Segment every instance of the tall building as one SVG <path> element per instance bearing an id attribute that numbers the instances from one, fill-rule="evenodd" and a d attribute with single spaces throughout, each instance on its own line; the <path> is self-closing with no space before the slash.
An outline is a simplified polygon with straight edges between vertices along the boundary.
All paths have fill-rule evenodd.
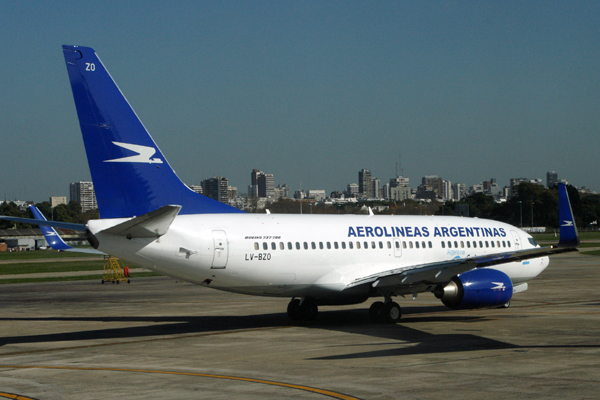
<path id="1" fill-rule="evenodd" d="M 549 171 L 546 173 L 546 177 L 547 187 L 550 188 L 554 186 L 559 182 L 558 179 L 558 174 L 554 171 Z"/>
<path id="2" fill-rule="evenodd" d="M 228 203 L 229 198 L 228 193 L 228 179 L 220 177 L 214 177 L 212 178 L 206 179 L 201 182 L 202 190 L 204 195 L 215 200 L 219 201 L 223 203 Z"/>
<path id="3" fill-rule="evenodd" d="M 67 203 L 66 197 L 62 196 L 57 196 L 59 197 L 50 197 L 49 201 L 51 207 L 55 207 L 59 205 L 64 204 L 66 205 Z"/>
<path id="4" fill-rule="evenodd" d="M 378 199 L 381 198 L 380 192 L 381 190 L 381 183 L 379 179 L 378 178 L 374 178 L 371 182 L 372 182 L 372 192 L 370 196 L 370 197 L 374 199 Z"/>
<path id="5" fill-rule="evenodd" d="M 279 184 L 274 190 L 274 198 L 278 200 L 279 199 L 286 199 L 290 198 L 291 194 L 291 190 L 290 187 L 285 184 Z"/>
<path id="6" fill-rule="evenodd" d="M 359 194 L 364 195 L 368 197 L 372 195 L 373 191 L 372 186 L 372 179 L 370 171 L 366 169 L 363 169 L 358 172 L 359 188 Z"/>
<path id="7" fill-rule="evenodd" d="M 251 184 L 249 187 L 248 197 L 254 197 L 275 198 L 274 174 L 266 174 L 258 169 L 254 169 L 251 173 Z"/>
<path id="8" fill-rule="evenodd" d="M 443 180 L 442 185 L 442 189 L 441 196 L 444 201 L 452 200 L 453 197 L 452 192 L 452 185 L 451 181 Z"/>
<path id="9" fill-rule="evenodd" d="M 85 182 L 81 181 L 79 182 L 75 182 L 70 184 L 70 201 L 75 201 L 80 204 L 82 212 L 86 212 L 90 210 L 97 209 L 98 207 L 94 189 L 93 182 Z"/>

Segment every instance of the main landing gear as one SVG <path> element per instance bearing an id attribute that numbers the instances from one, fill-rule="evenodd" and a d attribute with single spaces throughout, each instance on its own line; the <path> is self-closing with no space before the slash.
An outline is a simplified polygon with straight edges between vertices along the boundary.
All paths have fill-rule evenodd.
<path id="1" fill-rule="evenodd" d="M 372 322 L 377 323 L 387 323 L 394 324 L 398 322 L 401 318 L 401 310 L 400 306 L 396 303 L 389 299 L 384 302 L 379 301 L 372 304 L 369 310 L 369 318 Z"/>
<path id="2" fill-rule="evenodd" d="M 287 308 L 287 311 L 289 318 L 295 321 L 301 320 L 306 321 L 314 320 L 317 316 L 318 312 L 318 306 L 316 302 L 312 299 L 308 298 L 298 299 L 295 298 L 290 301 Z"/>

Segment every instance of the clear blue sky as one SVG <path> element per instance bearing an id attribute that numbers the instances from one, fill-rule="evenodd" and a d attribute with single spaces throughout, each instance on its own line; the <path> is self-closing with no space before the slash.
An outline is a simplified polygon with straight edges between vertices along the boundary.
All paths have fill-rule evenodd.
<path id="1" fill-rule="evenodd" d="M 0 1 L 0 139 L 0 198 L 41 201 L 52 195 L 68 196 L 68 183 L 90 178 L 62 53 L 61 44 L 87 45 L 94 48 L 182 180 L 191 185 L 216 175 L 228 177 L 231 184 L 246 193 L 253 167 L 275 175 L 275 183 L 308 189 L 343 190 L 348 183 L 357 182 L 358 169 L 367 168 L 384 183 L 395 174 L 395 166 L 401 151 L 403 170 L 414 188 L 425 174 L 471 185 L 495 177 L 502 186 L 512 177 L 545 178 L 546 171 L 553 170 L 573 184 L 600 191 L 600 4 L 596 1 L 213 1 Z"/>

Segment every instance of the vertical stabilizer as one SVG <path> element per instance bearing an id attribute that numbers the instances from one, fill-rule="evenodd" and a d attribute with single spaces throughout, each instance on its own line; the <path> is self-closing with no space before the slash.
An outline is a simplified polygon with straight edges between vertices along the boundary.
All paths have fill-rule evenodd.
<path id="1" fill-rule="evenodd" d="M 101 218 L 119 218 L 139 216 L 158 209 L 166 205 L 182 205 L 181 214 L 224 213 L 242 212 L 240 210 L 194 192 L 179 179 L 92 48 L 78 46 L 62 46 L 85 146 Z"/>

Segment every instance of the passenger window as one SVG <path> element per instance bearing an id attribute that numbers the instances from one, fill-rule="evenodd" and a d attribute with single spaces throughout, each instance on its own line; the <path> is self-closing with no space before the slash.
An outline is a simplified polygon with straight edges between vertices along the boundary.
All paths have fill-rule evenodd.
<path id="1" fill-rule="evenodd" d="M 511 242 L 509 241 L 507 241 L 507 244 L 510 249 L 511 246 Z"/>
<path id="2" fill-rule="evenodd" d="M 275 242 L 272 242 L 271 245 L 272 250 L 276 250 L 277 247 Z"/>
<path id="3" fill-rule="evenodd" d="M 325 248 L 324 247 L 323 242 L 319 242 L 319 247 L 321 250 Z"/>
<path id="4" fill-rule="evenodd" d="M 353 249 L 353 242 L 349 241 L 351 242 L 348 243 L 349 249 Z"/>
<path id="5" fill-rule="evenodd" d="M 426 248 L 426 244 L 425 241 L 421 241 L 423 242 L 420 244 L 422 244 L 422 248 Z"/>
<path id="6" fill-rule="evenodd" d="M 409 241 L 409 248 L 411 248 L 412 250 L 413 246 L 413 242 L 411 241 Z"/>
<path id="7" fill-rule="evenodd" d="M 479 241 L 479 247 L 482 248 L 483 248 L 483 242 L 481 241 Z"/>
<path id="8" fill-rule="evenodd" d="M 341 242 L 341 245 L 342 249 L 346 249 L 346 243 L 345 242 Z"/>
<path id="9" fill-rule="evenodd" d="M 296 249 L 299 250 L 300 250 L 301 246 L 300 248 L 300 243 L 298 242 L 296 242 Z"/>
<path id="10" fill-rule="evenodd" d="M 494 248 L 495 246 L 494 242 L 492 240 L 491 242 L 491 247 Z"/>
<path id="11" fill-rule="evenodd" d="M 374 240 L 371 244 L 371 248 L 373 249 L 377 248 L 376 247 Z"/>
<path id="12" fill-rule="evenodd" d="M 368 246 L 368 242 L 365 241 L 364 244 L 364 249 L 368 249 L 369 247 Z"/>
<path id="13" fill-rule="evenodd" d="M 288 242 L 288 249 L 291 250 L 293 249 L 292 243 L 290 242 Z"/>
<path id="14" fill-rule="evenodd" d="M 268 243 L 264 242 L 263 243 L 263 248 L 264 250 L 268 250 Z"/>
<path id="15" fill-rule="evenodd" d="M 454 241 L 454 247 L 457 248 L 458 248 L 458 242 L 456 241 Z"/>
<path id="16" fill-rule="evenodd" d="M 432 246 L 432 242 L 430 241 L 428 242 L 429 248 L 430 248 L 434 247 Z"/>
<path id="17" fill-rule="evenodd" d="M 380 241 L 379 244 L 379 248 L 382 249 L 383 249 L 383 242 Z"/>
<path id="18" fill-rule="evenodd" d="M 311 242 L 311 247 L 314 251 L 316 248 L 316 243 L 315 242 Z"/>
<path id="19" fill-rule="evenodd" d="M 308 243 L 306 242 L 304 242 L 304 249 L 307 250 L 308 250 Z"/>
<path id="20" fill-rule="evenodd" d="M 497 247 L 500 247 L 500 241 L 497 241 Z"/>
<path id="21" fill-rule="evenodd" d="M 254 248 L 255 250 L 259 250 L 259 243 L 255 242 L 254 244 Z"/>
<path id="22" fill-rule="evenodd" d="M 448 241 L 448 248 L 452 248 L 452 244 L 451 241 Z"/>
<path id="23" fill-rule="evenodd" d="M 464 248 L 464 243 L 462 240 L 460 243 L 461 248 Z"/>
<path id="24" fill-rule="evenodd" d="M 334 242 L 334 248 L 337 249 L 339 248 L 338 243 L 339 242 Z"/>
<path id="25" fill-rule="evenodd" d="M 485 241 L 485 247 L 488 248 L 489 248 L 489 242 L 487 241 Z"/>
<path id="26" fill-rule="evenodd" d="M 468 240 L 466 243 L 467 244 L 467 248 L 471 248 L 471 244 Z"/>
<path id="27" fill-rule="evenodd" d="M 391 243 L 389 240 L 387 243 L 387 248 L 390 249 L 392 248 Z"/>
<path id="28" fill-rule="evenodd" d="M 445 246 L 445 242 L 443 241 L 441 242 L 442 248 L 443 248 L 447 247 Z"/>
<path id="29" fill-rule="evenodd" d="M 504 241 L 502 241 L 502 247 L 506 247 L 506 242 Z"/>
<path id="30" fill-rule="evenodd" d="M 359 249 L 361 248 L 360 244 L 361 243 L 357 241 L 356 244 L 356 248 Z"/>
<path id="31" fill-rule="evenodd" d="M 400 242 L 398 241 L 395 242 L 395 246 L 398 250 L 400 247 Z"/>
<path id="32" fill-rule="evenodd" d="M 419 246 L 419 242 L 417 240 L 415 243 L 415 246 L 418 250 Z"/>
<path id="33" fill-rule="evenodd" d="M 325 243 L 327 244 L 327 249 L 331 249 L 331 243 L 329 242 Z"/>
<path id="34" fill-rule="evenodd" d="M 282 242 L 280 242 L 280 250 L 285 250 L 285 244 Z"/>
<path id="35" fill-rule="evenodd" d="M 477 248 L 477 241 L 473 241 L 473 247 L 476 248 Z"/>

